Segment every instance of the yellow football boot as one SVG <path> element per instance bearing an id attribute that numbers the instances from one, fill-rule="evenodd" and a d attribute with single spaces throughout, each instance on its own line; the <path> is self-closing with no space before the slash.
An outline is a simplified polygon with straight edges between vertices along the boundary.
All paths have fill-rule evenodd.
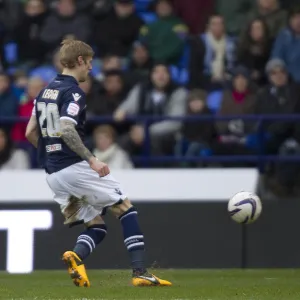
<path id="1" fill-rule="evenodd" d="M 63 254 L 62 260 L 67 264 L 68 268 L 68 272 L 75 285 L 79 287 L 90 287 L 90 283 L 86 272 L 85 267 L 81 260 L 74 251 L 68 251 Z"/>
<path id="2" fill-rule="evenodd" d="M 166 280 L 161 279 L 153 275 L 153 274 L 146 273 L 142 275 L 134 275 L 132 279 L 132 282 L 133 286 L 141 287 L 162 286 L 172 286 L 172 283 Z"/>

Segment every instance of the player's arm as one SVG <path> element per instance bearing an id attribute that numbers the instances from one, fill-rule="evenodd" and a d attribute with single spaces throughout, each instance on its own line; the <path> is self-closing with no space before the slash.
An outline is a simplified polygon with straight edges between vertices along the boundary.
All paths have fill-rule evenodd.
<path id="1" fill-rule="evenodd" d="M 69 120 L 63 119 L 61 119 L 60 122 L 61 133 L 61 137 L 63 140 L 71 150 L 80 156 L 80 157 L 88 162 L 94 157 L 92 153 L 85 147 L 75 127 L 75 123 Z"/>
<path id="2" fill-rule="evenodd" d="M 35 115 L 32 115 L 28 123 L 26 128 L 26 132 L 25 135 L 27 139 L 33 146 L 37 148 L 38 146 L 38 141 L 39 135 L 38 126 L 37 122 L 36 117 Z"/>
<path id="3" fill-rule="evenodd" d="M 90 151 L 86 148 L 81 139 L 75 127 L 75 123 L 72 121 L 64 119 L 60 120 L 61 133 L 61 137 L 67 146 L 74 152 L 89 163 L 91 168 L 97 172 L 100 176 L 105 176 L 109 174 L 110 173 L 109 169 L 107 165 L 97 160 Z"/>

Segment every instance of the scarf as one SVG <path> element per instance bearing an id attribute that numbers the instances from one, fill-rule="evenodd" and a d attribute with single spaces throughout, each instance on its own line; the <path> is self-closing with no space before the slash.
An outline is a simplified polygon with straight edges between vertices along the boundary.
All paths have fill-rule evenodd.
<path id="1" fill-rule="evenodd" d="M 109 148 L 104 151 L 103 151 L 96 149 L 94 151 L 94 155 L 101 161 L 107 163 L 113 158 L 116 153 L 118 146 L 115 144 L 114 144 L 109 147 Z"/>
<path id="2" fill-rule="evenodd" d="M 207 34 L 208 41 L 212 48 L 214 52 L 214 59 L 213 57 L 211 68 L 212 72 L 212 76 L 216 78 L 223 78 L 224 70 L 224 65 L 226 50 L 226 37 L 224 36 L 220 39 L 219 40 L 215 39 L 213 35 L 209 32 Z"/>

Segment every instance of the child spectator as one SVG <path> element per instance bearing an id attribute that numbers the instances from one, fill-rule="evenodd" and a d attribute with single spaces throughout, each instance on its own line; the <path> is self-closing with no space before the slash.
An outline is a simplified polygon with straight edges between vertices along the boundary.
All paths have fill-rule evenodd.
<path id="1" fill-rule="evenodd" d="M 133 165 L 127 153 L 119 146 L 115 142 L 115 131 L 112 126 L 107 125 L 103 125 L 97 127 L 94 131 L 94 136 L 95 148 L 93 152 L 96 157 L 101 161 L 109 165 L 110 169 L 132 169 Z"/>

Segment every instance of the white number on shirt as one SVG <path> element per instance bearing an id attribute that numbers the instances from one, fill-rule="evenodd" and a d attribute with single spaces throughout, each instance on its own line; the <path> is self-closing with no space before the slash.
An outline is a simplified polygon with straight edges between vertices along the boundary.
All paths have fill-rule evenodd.
<path id="1" fill-rule="evenodd" d="M 49 103 L 47 106 L 45 102 L 37 102 L 37 110 L 40 112 L 39 123 L 43 137 L 49 136 L 50 137 L 59 137 L 60 135 L 60 117 L 58 108 L 57 104 L 53 103 Z M 46 128 L 44 125 L 46 120 Z"/>

